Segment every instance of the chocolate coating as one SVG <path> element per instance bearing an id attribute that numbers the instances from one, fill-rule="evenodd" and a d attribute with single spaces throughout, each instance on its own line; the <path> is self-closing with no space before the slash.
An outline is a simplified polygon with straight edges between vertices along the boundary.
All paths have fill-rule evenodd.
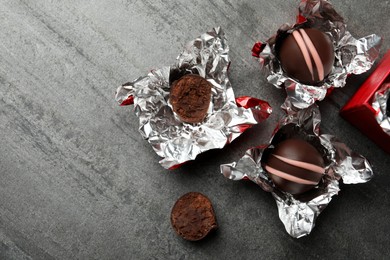
<path id="1" fill-rule="evenodd" d="M 303 193 L 315 187 L 320 181 L 324 173 L 324 162 L 321 155 L 314 146 L 303 140 L 297 139 L 288 139 L 276 145 L 276 146 L 267 159 L 263 166 L 270 178 L 278 189 L 289 193 L 295 195 Z"/>
<path id="2" fill-rule="evenodd" d="M 311 85 L 317 85 L 327 77 L 332 70 L 335 58 L 333 45 L 329 36 L 316 29 L 310 28 L 304 29 L 296 29 L 283 40 L 280 44 L 278 56 L 282 67 L 288 76 L 295 79 L 301 83 Z"/>
<path id="3" fill-rule="evenodd" d="M 172 83 L 170 95 L 170 102 L 172 106 L 173 110 L 179 117 L 183 122 L 190 123 L 199 123 L 206 117 L 211 98 L 211 89 L 212 85 L 207 80 L 202 77 L 198 75 L 193 74 L 189 74 L 182 77 L 178 80 Z"/>
<path id="4" fill-rule="evenodd" d="M 172 226 L 178 235 L 187 240 L 194 241 L 202 239 L 213 230 L 217 229 L 217 224 L 213 208 L 211 203 L 209 199 L 204 195 L 200 193 L 196 192 L 191 192 L 180 197 L 173 207 L 171 214 L 171 222 Z"/>

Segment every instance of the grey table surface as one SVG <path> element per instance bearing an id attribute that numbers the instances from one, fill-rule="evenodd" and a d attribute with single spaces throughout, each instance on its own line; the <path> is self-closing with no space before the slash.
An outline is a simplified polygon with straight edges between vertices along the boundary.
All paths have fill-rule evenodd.
<path id="1" fill-rule="evenodd" d="M 282 113 L 279 107 L 285 98 L 284 93 L 268 84 L 259 72 L 257 63 L 251 56 L 250 50 L 255 41 L 267 39 L 284 22 L 294 22 L 298 1 L 266 0 L 169 1 L 133 0 L 89 1 L 0 0 L 0 259 L 288 259 L 390 259 L 390 187 L 389 156 L 337 114 L 370 73 L 350 77 L 345 87 L 337 90 L 320 105 L 323 120 L 322 132 L 335 135 L 371 161 L 376 176 L 369 183 L 357 185 L 343 185 L 341 191 L 320 216 L 312 233 L 306 237 L 295 239 L 288 235 L 279 219 L 273 197 L 251 182 L 231 182 L 219 173 L 219 165 L 237 160 L 249 147 L 267 142 Z M 144 75 L 151 69 L 172 64 L 186 42 L 215 26 L 222 26 L 229 41 L 231 58 L 230 77 L 236 96 L 248 95 L 267 100 L 275 110 L 268 120 L 251 129 L 224 149 L 211 151 L 202 155 L 193 163 L 174 171 L 165 170 L 158 164 L 159 158 L 138 132 L 138 121 L 131 107 L 119 107 L 114 100 L 115 90 L 120 84 Z M 220 228 L 215 234 L 198 243 L 185 242 L 173 232 L 170 223 L 170 212 L 174 202 L 188 191 L 198 191 L 207 195 L 213 202 Z M 357 38 L 376 33 L 385 37 L 380 58 L 390 46 L 389 1 L 346 0 L 334 2 L 334 6 L 347 20 L 349 31 Z"/>

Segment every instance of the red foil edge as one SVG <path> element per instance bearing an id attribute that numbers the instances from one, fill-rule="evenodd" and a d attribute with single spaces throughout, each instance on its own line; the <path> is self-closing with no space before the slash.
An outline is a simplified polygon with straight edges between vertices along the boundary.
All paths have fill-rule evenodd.
<path id="1" fill-rule="evenodd" d="M 257 122 L 259 123 L 263 121 L 269 117 L 272 112 L 272 108 L 269 104 L 268 102 L 252 97 L 248 96 L 247 96 L 236 97 L 236 102 L 238 107 L 242 107 L 247 109 L 249 108 L 253 108 L 252 110 L 253 114 L 256 118 Z M 251 125 L 240 125 L 240 131 L 243 132 L 247 129 L 253 126 Z"/>
<path id="2" fill-rule="evenodd" d="M 128 98 L 123 101 L 120 105 L 120 106 L 124 106 L 131 105 L 134 103 L 134 98 L 133 96 L 129 96 Z"/>
<path id="3" fill-rule="evenodd" d="M 187 162 L 191 162 L 192 161 L 187 161 L 185 162 L 171 166 L 168 170 L 174 170 L 179 168 L 183 165 L 189 163 Z"/>
<path id="4" fill-rule="evenodd" d="M 332 91 L 333 93 L 334 87 L 333 86 L 327 89 L 326 97 L 329 97 L 327 96 L 331 95 Z"/>
<path id="5" fill-rule="evenodd" d="M 260 42 L 256 42 L 253 47 L 252 50 L 252 56 L 259 58 L 260 57 L 260 53 L 261 53 L 265 46 L 266 45 Z"/>
<path id="6" fill-rule="evenodd" d="M 268 109 L 272 107 L 268 104 L 268 102 L 252 97 L 248 96 L 240 96 L 242 97 L 238 97 L 234 100 L 236 100 L 236 104 L 240 107 L 247 108 L 245 109 L 252 108 L 260 105 L 261 109 Z"/>
<path id="7" fill-rule="evenodd" d="M 296 23 L 299 24 L 305 23 L 307 20 L 305 17 L 300 14 L 297 15 Z"/>

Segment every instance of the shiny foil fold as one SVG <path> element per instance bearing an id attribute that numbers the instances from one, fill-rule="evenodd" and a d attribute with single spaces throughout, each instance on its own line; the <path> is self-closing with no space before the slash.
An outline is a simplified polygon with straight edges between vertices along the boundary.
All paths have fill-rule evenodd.
<path id="1" fill-rule="evenodd" d="M 390 83 L 389 83 L 382 85 L 380 89 L 375 93 L 372 105 L 373 108 L 376 112 L 375 118 L 380 126 L 386 134 L 390 135 L 390 117 L 389 113 L 390 109 L 387 105 L 389 101 L 390 97 Z"/>
<path id="2" fill-rule="evenodd" d="M 342 178 L 343 184 L 349 184 L 364 183 L 370 180 L 373 176 L 372 168 L 367 160 L 362 156 L 354 152 L 332 135 L 320 134 L 320 130 L 321 116 L 317 105 L 313 105 L 308 108 L 296 111 L 291 111 L 283 118 L 269 144 L 249 149 L 239 161 L 228 164 L 224 164 L 220 166 L 221 172 L 225 177 L 234 180 L 239 180 L 248 179 L 256 183 L 266 192 L 271 192 L 276 202 L 278 209 L 279 217 L 283 223 L 287 232 L 293 237 L 298 238 L 309 234 L 315 226 L 316 219 L 319 215 L 329 203 L 334 195 L 338 194 L 339 190 L 339 182 Z M 311 190 L 303 194 L 294 196 L 280 190 L 275 187 L 262 166 L 262 157 L 269 152 L 279 143 L 288 138 L 300 138 L 312 144 L 321 154 L 324 160 L 326 172 L 318 186 Z"/>
<path id="3" fill-rule="evenodd" d="M 383 40 L 378 36 L 374 34 L 359 39 L 355 39 L 346 29 L 346 25 L 343 18 L 340 16 L 329 2 L 325 0 L 302 0 L 299 6 L 299 13 L 296 24 L 292 26 L 285 24 L 280 27 L 276 35 L 273 36 L 264 43 L 259 42 L 255 44 L 252 50 L 252 54 L 259 59 L 261 69 L 267 77 L 268 82 L 279 88 L 284 86 L 286 90 L 288 103 L 299 109 L 308 107 L 317 101 L 320 101 L 324 99 L 329 89 L 333 87 L 338 88 L 345 85 L 348 74 L 360 74 L 370 69 L 379 54 L 379 49 Z M 305 85 L 288 76 L 283 70 L 275 52 L 275 44 L 280 35 L 287 32 L 291 32 L 294 28 L 305 26 L 318 29 L 328 35 L 331 39 L 333 43 L 335 52 L 335 61 L 331 73 L 317 86 Z"/>
<path id="4" fill-rule="evenodd" d="M 119 87 L 116 92 L 116 101 L 121 105 L 134 105 L 135 114 L 139 117 L 139 130 L 143 138 L 149 142 L 157 154 L 164 159 L 159 162 L 164 168 L 173 169 L 178 167 L 185 162 L 195 159 L 197 155 L 210 149 L 221 148 L 232 141 L 240 135 L 248 128 L 266 119 L 270 114 L 272 110 L 267 102 L 251 97 L 241 97 L 236 99 L 228 77 L 227 72 L 230 61 L 228 54 L 229 48 L 224 33 L 220 27 L 214 29 L 189 42 L 182 53 L 177 58 L 176 63 L 172 66 L 168 66 L 152 71 L 147 75 L 125 84 Z M 183 123 L 172 110 L 169 100 L 171 83 L 186 74 L 200 74 L 212 84 L 212 95 L 207 115 L 203 122 L 196 124 Z"/>

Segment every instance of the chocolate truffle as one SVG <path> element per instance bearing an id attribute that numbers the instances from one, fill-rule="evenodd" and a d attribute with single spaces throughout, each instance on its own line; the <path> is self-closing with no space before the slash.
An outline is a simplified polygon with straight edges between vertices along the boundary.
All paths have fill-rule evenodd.
<path id="1" fill-rule="evenodd" d="M 278 189 L 296 195 L 306 192 L 316 186 L 320 181 L 325 171 L 323 158 L 316 148 L 307 142 L 299 139 L 288 139 L 276 145 L 274 149 L 269 155 L 265 162 L 264 167 L 270 178 Z"/>
<path id="2" fill-rule="evenodd" d="M 196 192 L 191 192 L 180 197 L 173 207 L 171 214 L 171 223 L 174 229 L 178 235 L 187 240 L 194 241 L 199 240 L 203 238 L 213 230 L 217 229 L 217 224 L 213 208 L 211 203 L 209 199 L 204 195 L 200 193 Z"/>
<path id="3" fill-rule="evenodd" d="M 278 56 L 282 67 L 288 76 L 295 79 L 301 83 L 309 85 L 317 85 L 327 77 L 331 71 L 333 66 L 335 57 L 333 45 L 329 37 L 324 33 L 316 29 L 310 28 L 301 29 L 303 28 L 295 30 L 284 39 L 281 41 Z"/>
<path id="4" fill-rule="evenodd" d="M 211 89 L 212 85 L 207 80 L 202 77 L 198 75 L 193 74 L 189 74 L 182 77 L 178 80 L 172 83 L 170 95 L 170 102 L 172 106 L 173 110 L 179 117 L 183 122 L 190 123 L 198 123 L 202 121 L 205 117 L 207 113 L 211 98 Z"/>
<path id="5" fill-rule="evenodd" d="M 388 97 L 386 105 L 386 113 L 389 118 L 390 116 L 390 97 Z"/>

